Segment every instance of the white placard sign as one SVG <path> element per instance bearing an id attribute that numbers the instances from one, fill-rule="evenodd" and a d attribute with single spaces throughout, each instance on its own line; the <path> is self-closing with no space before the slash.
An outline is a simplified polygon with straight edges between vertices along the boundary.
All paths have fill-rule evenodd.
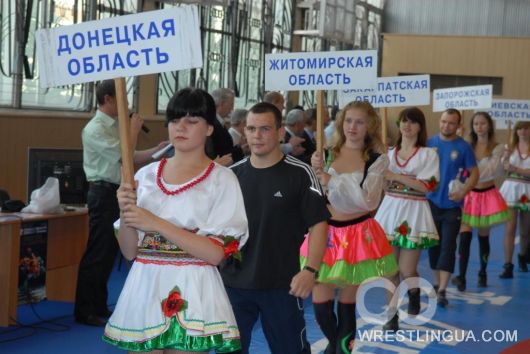
<path id="1" fill-rule="evenodd" d="M 310 90 L 322 90 L 354 88 L 375 88 L 377 75 L 377 50 L 354 50 L 350 51 L 322 52 L 305 52 L 265 54 L 265 90 L 285 90 L 289 91 Z"/>
<path id="2" fill-rule="evenodd" d="M 40 73 L 40 83 L 42 87 L 48 87 L 95 81 L 99 80 L 148 74 L 194 68 L 202 66 L 202 57 L 199 20 L 197 6 L 191 5 L 104 19 L 50 29 L 41 29 L 36 32 L 36 39 Z"/>
<path id="3" fill-rule="evenodd" d="M 450 108 L 454 108 L 460 110 L 468 110 L 487 109 L 491 107 L 492 101 L 492 85 L 480 85 L 476 86 L 472 86 L 440 89 L 433 90 L 433 112 L 439 112 Z"/>
<path id="4" fill-rule="evenodd" d="M 430 75 L 410 75 L 408 76 L 384 77 L 378 78 L 376 89 L 349 89 L 337 91 L 339 106 L 341 108 L 353 101 L 369 101 L 373 107 L 386 107 L 415 106 L 430 105 Z"/>
<path id="5" fill-rule="evenodd" d="M 530 121 L 530 100 L 501 99 L 493 99 L 491 108 L 486 110 L 496 122 L 496 129 L 508 129 L 508 121 L 512 121 L 512 129 L 517 121 Z"/>

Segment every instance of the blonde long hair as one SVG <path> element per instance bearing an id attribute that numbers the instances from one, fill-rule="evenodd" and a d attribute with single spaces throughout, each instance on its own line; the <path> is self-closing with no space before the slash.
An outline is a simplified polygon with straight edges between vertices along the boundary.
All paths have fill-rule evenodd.
<path id="1" fill-rule="evenodd" d="M 338 156 L 342 147 L 345 143 L 346 139 L 343 128 L 346 112 L 352 109 L 358 109 L 364 112 L 367 116 L 368 130 L 365 137 L 364 142 L 363 157 L 365 161 L 368 161 L 370 151 L 382 153 L 384 150 L 381 135 L 381 121 L 373 106 L 368 101 L 353 101 L 346 105 L 337 115 L 335 123 L 335 129 L 330 146 L 334 159 Z"/>

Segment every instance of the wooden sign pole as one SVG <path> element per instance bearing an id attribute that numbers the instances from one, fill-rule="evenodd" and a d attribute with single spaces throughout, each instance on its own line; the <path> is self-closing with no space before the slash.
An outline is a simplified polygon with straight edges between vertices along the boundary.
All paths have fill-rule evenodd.
<path id="1" fill-rule="evenodd" d="M 134 176 L 133 151 L 130 140 L 130 124 L 128 114 L 128 105 L 125 78 L 114 78 L 117 103 L 119 128 L 122 168 L 123 182 L 133 184 L 134 186 Z"/>
<path id="2" fill-rule="evenodd" d="M 512 136 L 512 122 L 510 119 L 508 122 L 508 139 L 507 137 L 508 144 L 508 148 L 512 148 L 511 147 L 513 141 Z"/>
<path id="3" fill-rule="evenodd" d="M 316 142 L 317 146 L 316 147 L 316 151 L 322 154 L 324 146 L 324 117 L 323 110 L 325 109 L 324 104 L 324 94 L 322 90 L 316 91 L 317 105 L 316 110 L 317 108 L 317 121 Z"/>
<path id="4" fill-rule="evenodd" d="M 387 118 L 388 113 L 387 112 L 387 108 L 385 107 L 383 111 L 382 128 L 381 133 L 382 131 L 382 137 L 381 135 L 383 145 L 386 151 L 388 147 L 387 142 L 387 134 L 388 136 L 387 128 L 388 116 Z"/>

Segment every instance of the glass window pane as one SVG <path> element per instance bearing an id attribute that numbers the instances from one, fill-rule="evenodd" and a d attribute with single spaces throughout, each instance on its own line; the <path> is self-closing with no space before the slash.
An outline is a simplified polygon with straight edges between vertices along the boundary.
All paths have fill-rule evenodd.
<path id="1" fill-rule="evenodd" d="M 33 108 L 51 108 L 81 110 L 89 110 L 91 102 L 89 96 L 85 94 L 85 85 L 72 85 L 45 89 L 39 86 L 39 64 L 36 60 L 36 45 L 34 35 L 37 28 L 51 27 L 52 28 L 62 26 L 72 25 L 76 23 L 76 19 L 80 19 L 77 23 L 81 22 L 83 15 L 79 6 L 73 1 L 59 1 L 53 6 L 51 16 L 45 18 L 47 2 L 41 2 L 33 1 L 32 16 L 28 33 L 28 42 L 26 46 L 25 53 L 27 62 L 25 62 L 26 69 L 22 86 L 22 106 Z"/>
<path id="2" fill-rule="evenodd" d="M 201 30 L 202 34 L 204 59 L 203 68 L 190 71 L 191 75 L 185 75 L 185 79 L 181 80 L 182 73 L 159 75 L 158 110 L 163 111 L 168 100 L 168 88 L 174 89 L 184 87 L 187 83 L 182 82 L 189 79 L 189 83 L 211 91 L 220 87 L 226 87 L 233 88 L 236 93 L 235 108 L 248 107 L 259 101 L 263 93 L 263 66 L 265 47 L 270 48 L 274 52 L 290 51 L 291 45 L 291 40 L 293 8 L 295 0 L 280 0 L 272 2 L 265 2 L 261 0 L 240 0 L 231 2 L 232 7 L 209 6 L 201 6 Z M 272 27 L 272 33 L 265 35 L 264 29 L 267 25 Z M 266 45 L 267 38 L 272 42 Z"/>
<path id="3" fill-rule="evenodd" d="M 367 3 L 374 6 L 382 9 L 384 5 L 384 0 L 368 0 Z"/>
<path id="4" fill-rule="evenodd" d="M 32 2 L 32 7 L 28 13 L 30 17 L 29 26 L 20 37 L 16 32 L 16 21 L 20 21 L 25 26 L 24 16 L 15 16 L 16 7 L 28 3 L 15 0 L 5 0 L 0 2 L 0 105 L 12 106 L 14 86 L 14 71 L 15 43 L 24 39 L 16 38 L 27 36 L 27 41 L 24 49 L 23 74 L 20 99 L 22 107 L 66 109 L 86 111 L 91 110 L 93 102 L 91 89 L 92 85 L 88 83 L 44 89 L 39 87 L 39 64 L 36 59 L 35 31 L 40 28 L 51 28 L 76 24 L 90 20 L 91 6 L 97 6 L 94 10 L 97 19 L 137 12 L 137 0 L 124 0 L 116 2 L 103 1 L 98 4 L 93 0 L 38 0 Z M 134 79 L 127 79 L 128 89 L 129 105 L 133 103 Z"/>
<path id="5" fill-rule="evenodd" d="M 75 24 L 81 22 L 84 18 L 81 1 L 65 0 L 55 2 L 47 1 L 34 1 L 31 11 L 31 19 L 29 23 L 28 36 L 28 40 L 25 48 L 24 71 L 24 76 L 22 87 L 21 103 L 22 107 L 37 108 L 45 108 L 68 109 L 86 111 L 91 109 L 91 97 L 87 94 L 88 85 L 74 85 L 44 89 L 39 86 L 39 64 L 36 59 L 36 45 L 34 35 L 36 30 L 40 28 L 51 28 Z"/>
<path id="6" fill-rule="evenodd" d="M 11 105 L 12 100 L 13 82 L 11 75 L 13 63 L 14 48 L 15 38 L 14 34 L 15 30 L 15 1 L 12 0 L 4 1 L 0 1 L 0 105 Z"/>

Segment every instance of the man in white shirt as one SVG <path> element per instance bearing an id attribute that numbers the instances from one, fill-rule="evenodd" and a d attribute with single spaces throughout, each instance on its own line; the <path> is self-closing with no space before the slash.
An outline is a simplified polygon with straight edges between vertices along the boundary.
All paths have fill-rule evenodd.
<path id="1" fill-rule="evenodd" d="M 80 262 L 78 270 L 76 297 L 74 309 L 75 320 L 80 323 L 95 326 L 104 326 L 111 312 L 107 307 L 108 294 L 107 285 L 119 247 L 115 234 L 113 224 L 119 217 L 119 209 L 116 192 L 121 182 L 120 163 L 121 158 L 117 103 L 114 80 L 103 80 L 96 87 L 96 99 L 99 107 L 94 117 L 82 130 L 83 158 L 83 166 L 89 186 L 87 198 L 87 204 L 89 212 L 89 234 L 86 249 Z M 151 161 L 151 155 L 167 145 L 167 140 L 150 149 L 139 151 L 134 150 L 133 159 L 135 164 L 143 164 Z M 135 112 L 130 119 L 130 145 L 135 148 L 138 136 L 144 120 Z"/>

